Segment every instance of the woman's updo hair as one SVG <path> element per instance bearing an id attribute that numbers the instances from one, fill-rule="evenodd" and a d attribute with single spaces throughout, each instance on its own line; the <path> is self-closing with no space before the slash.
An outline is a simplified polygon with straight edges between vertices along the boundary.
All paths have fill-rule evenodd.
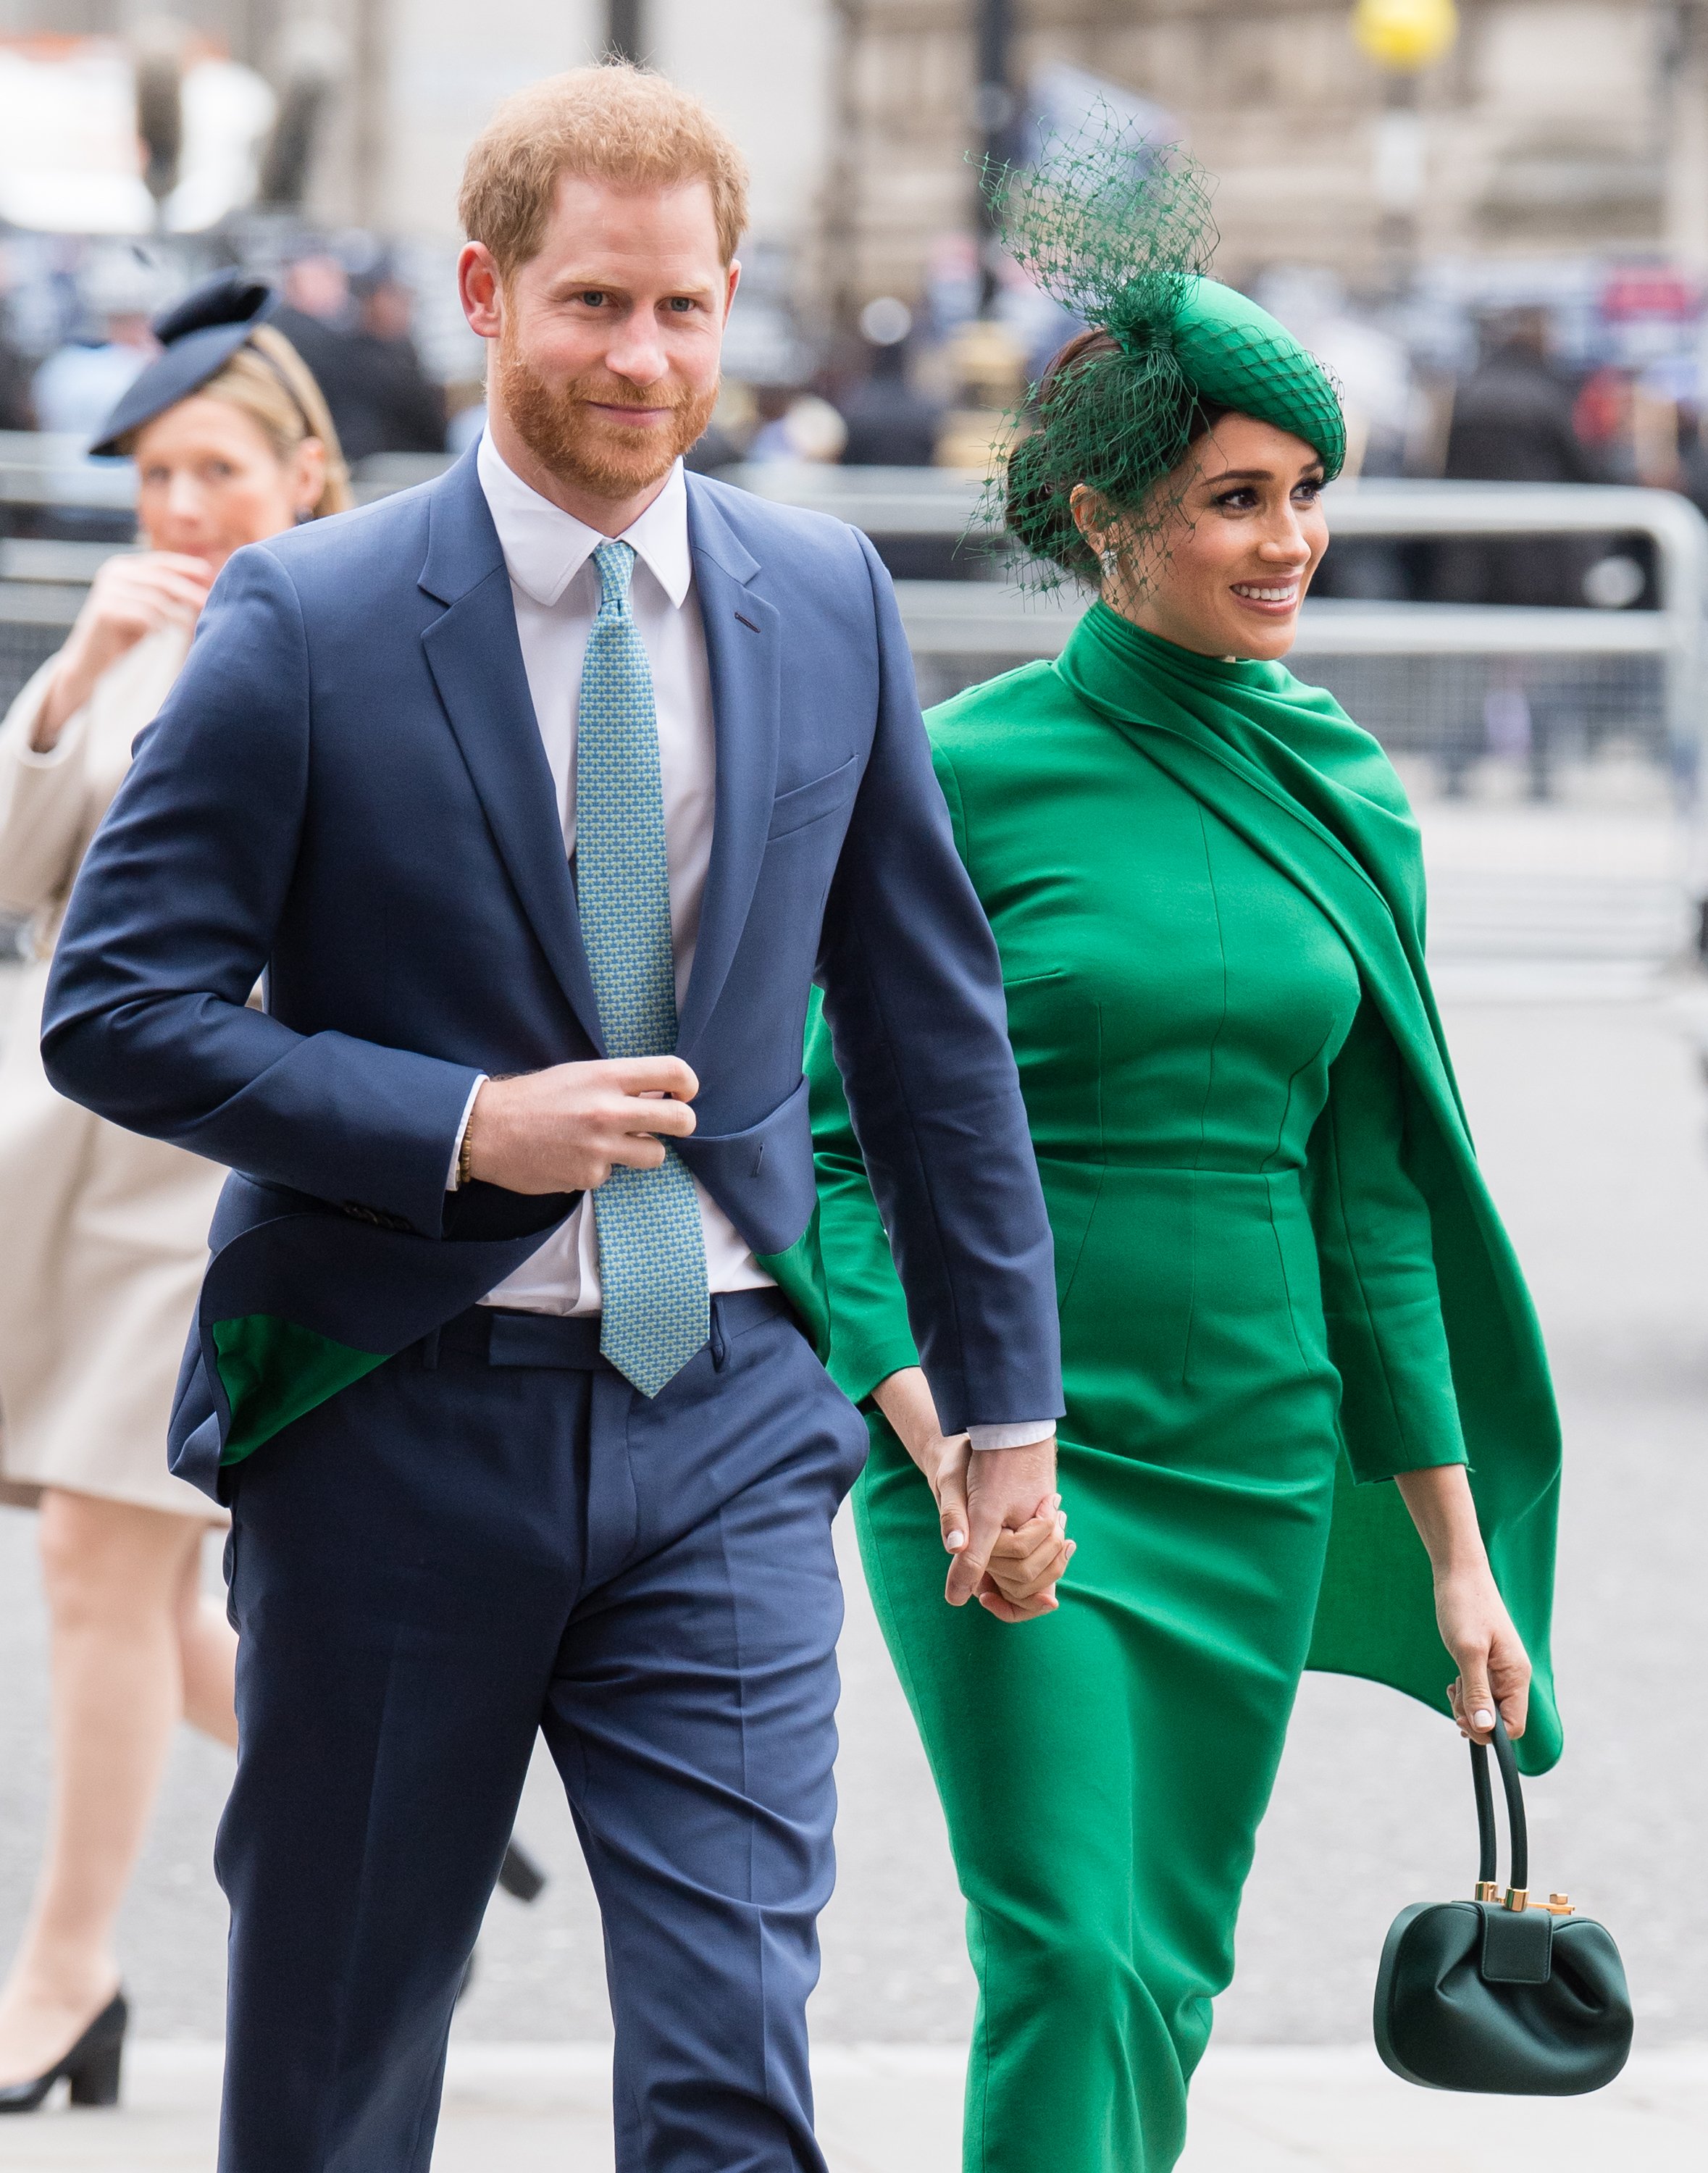
<path id="1" fill-rule="evenodd" d="M 1131 352 L 1107 328 L 1093 326 L 1075 334 L 1054 354 L 1035 389 L 1032 423 L 1007 454 L 1003 504 L 1007 529 L 1033 558 L 1095 585 L 1101 577 L 1097 558 L 1071 516 L 1070 498 L 1075 486 L 1084 483 L 1112 509 L 1157 526 L 1156 508 L 1146 504 L 1160 483 L 1231 409 L 1204 399 L 1179 373 L 1136 369 Z M 1135 414 L 1135 399 L 1143 401 L 1144 412 Z"/>
<path id="2" fill-rule="evenodd" d="M 325 453 L 325 482 L 312 511 L 315 518 L 348 510 L 353 503 L 348 470 L 329 409 L 314 375 L 290 342 L 272 326 L 260 323 L 218 370 L 186 397 L 211 397 L 238 409 L 256 424 L 281 465 L 290 461 L 307 439 L 318 439 Z M 132 453 L 147 423 L 142 425 L 122 444 L 121 450 Z"/>

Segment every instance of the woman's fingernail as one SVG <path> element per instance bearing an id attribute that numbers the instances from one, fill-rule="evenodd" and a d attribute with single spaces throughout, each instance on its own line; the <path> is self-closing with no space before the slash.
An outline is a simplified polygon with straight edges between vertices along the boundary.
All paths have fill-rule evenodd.
<path id="1" fill-rule="evenodd" d="M 966 1545 L 966 1534 L 961 1529 L 956 1529 L 951 1530 L 946 1536 L 946 1545 L 950 1550 L 957 1550 Z"/>
<path id="2" fill-rule="evenodd" d="M 1473 1716 L 1473 1725 L 1481 1730 L 1493 1728 L 1495 1718 L 1493 1712 L 1484 1709 L 1479 1709 Z"/>

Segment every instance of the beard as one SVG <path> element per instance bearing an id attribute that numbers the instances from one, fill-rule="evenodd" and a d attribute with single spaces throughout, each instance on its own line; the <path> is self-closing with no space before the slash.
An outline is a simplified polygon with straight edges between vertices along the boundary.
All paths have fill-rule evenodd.
<path id="1" fill-rule="evenodd" d="M 665 380 L 644 388 L 602 372 L 592 372 L 553 385 L 541 376 L 517 352 L 507 325 L 496 356 L 498 386 L 508 418 L 527 448 L 550 473 L 598 497 L 621 501 L 663 478 L 676 461 L 704 434 L 716 402 L 718 386 L 698 391 Z M 667 409 L 665 423 L 644 429 L 625 426 L 599 412 L 600 407 Z"/>

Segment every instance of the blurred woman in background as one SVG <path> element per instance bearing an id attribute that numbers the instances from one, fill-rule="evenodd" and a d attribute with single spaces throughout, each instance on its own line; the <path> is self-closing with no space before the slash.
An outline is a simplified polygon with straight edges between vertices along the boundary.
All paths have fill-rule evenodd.
<path id="1" fill-rule="evenodd" d="M 82 858 L 128 767 L 132 740 L 153 718 L 180 671 L 210 585 L 233 551 L 352 503 L 337 437 L 315 382 L 290 344 L 268 325 L 272 291 L 232 274 L 200 287 L 154 325 L 163 350 L 119 400 L 94 450 L 135 458 L 143 551 L 106 561 L 66 643 L 24 688 L 0 729 L 0 905 L 35 916 L 37 962 L 24 978 L 0 1064 L 0 1193 L 8 1236 L 0 1268 L 0 1488 L 11 1502 L 35 1502 L 51 1630 L 54 1780 L 50 1836 L 29 1922 L 0 1998 L 0 2112 L 35 2110 L 63 2078 L 76 2104 L 115 2103 L 127 2014 L 111 1936 L 178 1719 L 233 1745 L 234 1635 L 199 1587 L 202 1545 L 214 1518 L 205 1498 L 166 1471 L 164 1432 L 224 1171 L 185 1151 L 110 1126 L 53 1093 L 37 1049 L 40 999 L 55 936 Z"/>

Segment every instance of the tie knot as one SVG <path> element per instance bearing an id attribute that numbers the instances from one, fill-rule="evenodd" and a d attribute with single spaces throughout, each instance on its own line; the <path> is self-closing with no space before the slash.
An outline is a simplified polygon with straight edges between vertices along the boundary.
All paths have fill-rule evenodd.
<path id="1" fill-rule="evenodd" d="M 593 557 L 601 580 L 601 613 L 620 617 L 627 612 L 629 601 L 629 589 L 636 555 L 633 547 L 621 541 L 609 539 L 595 547 Z"/>

